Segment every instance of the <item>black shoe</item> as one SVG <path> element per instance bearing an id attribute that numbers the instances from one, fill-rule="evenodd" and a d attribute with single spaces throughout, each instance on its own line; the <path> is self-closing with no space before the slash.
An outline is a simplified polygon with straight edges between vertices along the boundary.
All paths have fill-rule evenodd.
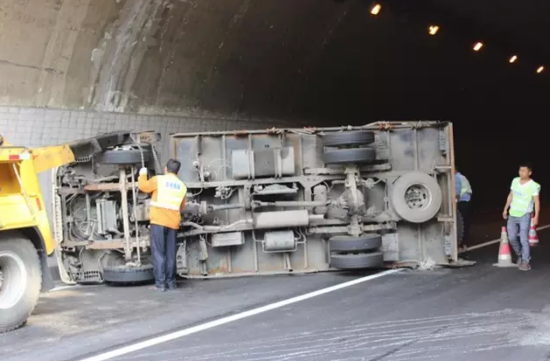
<path id="1" fill-rule="evenodd" d="M 173 291 L 171 290 L 176 290 L 178 288 L 177 283 L 176 285 L 168 286 L 168 290 Z"/>

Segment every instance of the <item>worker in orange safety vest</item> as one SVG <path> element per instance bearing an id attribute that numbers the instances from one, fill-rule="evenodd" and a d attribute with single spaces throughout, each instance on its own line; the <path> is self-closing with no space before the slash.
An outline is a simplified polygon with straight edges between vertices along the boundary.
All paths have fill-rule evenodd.
<path id="1" fill-rule="evenodd" d="M 150 229 L 151 249 L 155 280 L 155 289 L 164 293 L 165 289 L 173 290 L 177 288 L 176 277 L 176 257 L 177 247 L 176 240 L 177 232 L 180 227 L 181 217 L 181 212 L 184 208 L 187 191 L 185 184 L 177 177 L 181 164 L 178 160 L 170 159 L 165 168 L 165 175 L 158 175 L 148 180 L 147 173 L 147 168 L 142 168 L 139 173 L 138 186 L 142 192 L 152 194 L 150 214 Z"/>

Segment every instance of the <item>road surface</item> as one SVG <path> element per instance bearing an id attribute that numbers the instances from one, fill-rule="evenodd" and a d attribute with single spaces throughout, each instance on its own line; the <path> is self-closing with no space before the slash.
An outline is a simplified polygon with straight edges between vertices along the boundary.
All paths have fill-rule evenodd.
<path id="1" fill-rule="evenodd" d="M 54 292 L 44 296 L 27 327 L 0 337 L 0 360 L 12 361 L 32 360 L 51 361 L 88 360 L 184 361 L 345 360 L 394 361 L 417 360 L 510 360 L 541 361 L 550 359 L 550 290 L 548 283 L 550 270 L 550 231 L 538 232 L 542 242 L 533 252 L 533 270 L 529 272 L 492 267 L 497 258 L 498 244 L 465 255 L 479 263 L 474 267 L 461 269 L 441 269 L 433 271 L 403 271 L 384 275 L 376 274 L 328 273 L 315 275 L 180 282 L 181 288 L 175 292 L 155 293 L 148 288 L 82 287 Z M 286 304 L 288 299 L 352 281 L 356 283 Z"/>

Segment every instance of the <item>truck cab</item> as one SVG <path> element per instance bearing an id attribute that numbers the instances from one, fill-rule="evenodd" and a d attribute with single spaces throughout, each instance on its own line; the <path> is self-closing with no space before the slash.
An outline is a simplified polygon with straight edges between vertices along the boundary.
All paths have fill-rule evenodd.
<path id="1" fill-rule="evenodd" d="M 9 144 L 0 134 L 0 333 L 11 331 L 24 325 L 34 309 L 41 292 L 45 292 L 52 289 L 54 285 L 47 263 L 47 257 L 54 253 L 57 245 L 51 231 L 47 213 L 37 175 L 41 172 L 86 159 L 126 140 L 130 134 L 126 132 L 116 132 L 64 145 L 33 148 Z"/>
<path id="2" fill-rule="evenodd" d="M 48 271 L 46 257 L 54 252 L 55 245 L 53 239 L 31 152 L 28 148 L 15 146 L 1 146 L 0 151 L 0 332 L 10 331 L 23 325 L 32 311 L 41 291 L 46 291 L 53 288 L 53 283 Z"/>

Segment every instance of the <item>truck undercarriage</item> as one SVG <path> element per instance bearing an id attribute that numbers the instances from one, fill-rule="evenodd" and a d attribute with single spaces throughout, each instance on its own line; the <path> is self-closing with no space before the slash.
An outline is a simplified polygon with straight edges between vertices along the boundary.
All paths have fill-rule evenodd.
<path id="1" fill-rule="evenodd" d="M 281 129 L 257 131 L 174 134 L 170 140 L 171 155 L 183 164 L 179 174 L 189 190 L 178 240 L 177 265 L 179 275 L 189 278 L 197 278 L 315 272 L 342 269 L 358 269 L 430 264 L 448 265 L 457 263 L 457 241 L 461 236 L 462 223 L 456 212 L 454 185 L 454 162 L 452 124 L 448 122 L 420 121 L 416 122 L 380 122 L 360 127 Z M 161 167 L 153 133 L 146 133 L 127 144 L 59 169 L 55 177 L 55 234 L 60 246 L 61 271 L 66 282 L 88 283 L 103 282 L 139 282 L 153 278 L 149 261 L 148 198 L 137 190 L 137 173 L 142 165 L 148 166 L 151 175 L 160 173 Z"/>

